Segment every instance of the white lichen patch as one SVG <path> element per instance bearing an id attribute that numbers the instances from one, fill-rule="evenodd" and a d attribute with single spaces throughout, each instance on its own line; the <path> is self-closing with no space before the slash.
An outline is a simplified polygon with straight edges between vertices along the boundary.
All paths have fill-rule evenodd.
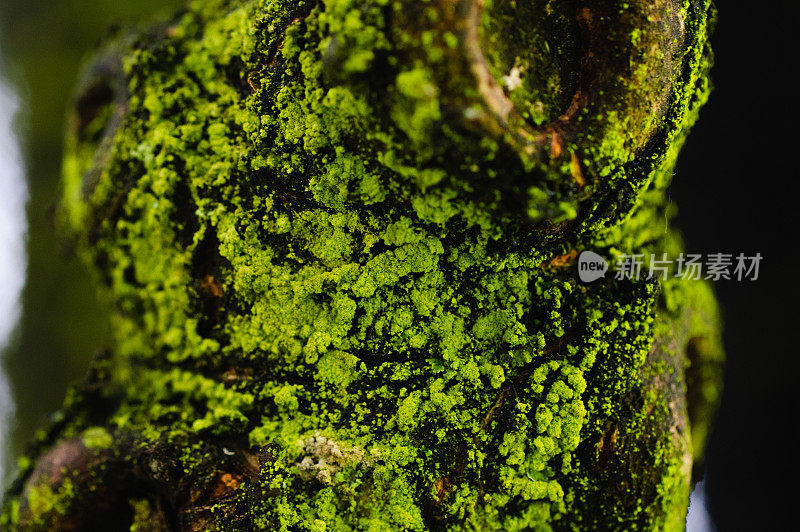
<path id="1" fill-rule="evenodd" d="M 510 92 L 514 91 L 522 85 L 522 79 L 521 75 L 523 71 L 521 67 L 515 65 L 511 70 L 508 75 L 503 76 L 503 82 L 507 90 Z"/>
<path id="2" fill-rule="evenodd" d="M 299 445 L 305 455 L 297 465 L 300 477 L 307 481 L 315 479 L 325 484 L 330 484 L 335 474 L 348 465 L 358 465 L 368 467 L 372 465 L 376 457 L 377 451 L 369 453 L 357 446 L 344 446 L 334 440 L 316 433 L 299 441 Z"/>

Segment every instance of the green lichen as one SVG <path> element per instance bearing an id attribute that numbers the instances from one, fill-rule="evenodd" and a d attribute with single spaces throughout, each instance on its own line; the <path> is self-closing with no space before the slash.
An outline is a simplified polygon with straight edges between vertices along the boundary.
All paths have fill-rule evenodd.
<path id="1" fill-rule="evenodd" d="M 707 95 L 706 3 L 688 2 L 685 68 L 657 137 L 630 163 L 629 139 L 604 138 L 583 164 L 608 182 L 601 195 L 576 203 L 558 186 L 570 169 L 526 162 L 501 142 L 463 130 L 447 120 L 470 80 L 448 78 L 448 53 L 459 44 L 452 33 L 434 31 L 439 15 L 432 2 L 364 1 L 196 1 L 172 22 L 135 38 L 121 37 L 119 69 L 126 89 L 119 127 L 106 129 L 107 139 L 72 132 L 64 166 L 64 195 L 60 218 L 98 273 L 98 282 L 116 310 L 112 318 L 116 340 L 105 386 L 120 400 L 101 427 L 82 432 L 86 447 L 109 447 L 113 435 L 134 434 L 140 446 L 167 443 L 182 449 L 177 461 L 190 477 L 200 463 L 225 459 L 221 449 L 271 450 L 271 458 L 236 490 L 253 527 L 266 530 L 507 530 L 590 528 L 611 522 L 651 528 L 679 528 L 690 490 L 683 448 L 664 427 L 678 414 L 665 406 L 666 390 L 652 383 L 662 372 L 681 384 L 683 375 L 653 361 L 653 346 L 680 326 L 707 340 L 705 360 L 719 360 L 716 306 L 705 283 L 605 280 L 586 286 L 576 280 L 576 271 L 553 260 L 569 251 L 589 249 L 610 257 L 625 253 L 680 253 L 679 237 L 665 228 L 665 191 L 680 144 Z M 518 38 L 536 44 L 517 56 L 499 44 L 490 58 L 499 77 L 518 61 L 537 71 L 543 46 L 557 56 L 555 66 L 527 79 L 512 96 L 534 123 L 552 117 L 574 85 L 575 28 L 552 12 L 566 2 L 532 2 L 531 12 L 547 12 L 548 35 L 564 37 L 561 44 L 544 41 L 535 24 L 518 29 Z M 603 479 L 607 468 L 641 491 L 620 501 Z M 702 442 L 708 409 L 682 438 Z M 566 220 L 576 223 L 556 239 L 544 226 Z M 715 392 L 710 367 L 702 397 L 711 405 Z M 225 504 L 214 509 L 219 528 L 226 529 Z M 493 7 L 507 17 L 510 3 L 497 1 Z M 672 357 L 684 361 L 684 344 L 677 344 Z M 152 511 L 137 502 L 136 516 Z"/>
<path id="2" fill-rule="evenodd" d="M 97 450 L 110 448 L 113 442 L 113 438 L 105 428 L 101 427 L 92 427 L 84 431 L 82 439 L 83 445 L 88 449 Z"/>
<path id="3" fill-rule="evenodd" d="M 46 516 L 53 514 L 65 515 L 74 496 L 74 484 L 72 478 L 65 478 L 55 491 L 48 486 L 36 486 L 28 491 L 27 502 L 31 515 L 30 522 L 32 526 L 37 528 L 46 529 L 48 523 Z"/>

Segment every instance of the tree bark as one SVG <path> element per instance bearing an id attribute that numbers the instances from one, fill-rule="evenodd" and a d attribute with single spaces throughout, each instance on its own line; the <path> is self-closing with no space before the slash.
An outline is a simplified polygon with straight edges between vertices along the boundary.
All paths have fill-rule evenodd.
<path id="1" fill-rule="evenodd" d="M 171 21 L 139 33 L 122 33 L 87 67 L 77 92 L 68 138 L 59 218 L 65 233 L 97 273 L 97 285 L 114 307 L 115 344 L 98 356 L 86 381 L 72 390 L 57 421 L 32 447 L 0 522 L 21 530 L 364 530 L 681 529 L 718 389 L 721 354 L 717 308 L 709 285 L 670 277 L 578 279 L 576 256 L 590 250 L 612 260 L 628 253 L 675 257 L 683 250 L 679 235 L 664 224 L 673 215 L 665 194 L 680 147 L 708 94 L 710 1 L 706 0 L 493 0 L 369 1 L 196 1 Z"/>

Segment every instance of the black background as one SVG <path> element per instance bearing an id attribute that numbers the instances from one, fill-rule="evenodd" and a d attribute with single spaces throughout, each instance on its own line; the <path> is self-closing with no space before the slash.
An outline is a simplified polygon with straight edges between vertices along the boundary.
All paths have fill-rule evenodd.
<path id="1" fill-rule="evenodd" d="M 689 252 L 763 254 L 760 279 L 756 282 L 721 281 L 716 287 L 725 321 L 727 361 L 722 401 L 707 453 L 706 474 L 707 505 L 718 530 L 795 530 L 800 480 L 800 402 L 798 398 L 798 354 L 800 342 L 800 204 L 800 136 L 798 132 L 800 7 L 793 2 L 718 0 L 719 19 L 712 42 L 716 58 L 712 75 L 715 89 L 679 160 L 671 198 L 679 207 L 678 223 L 685 235 Z"/>

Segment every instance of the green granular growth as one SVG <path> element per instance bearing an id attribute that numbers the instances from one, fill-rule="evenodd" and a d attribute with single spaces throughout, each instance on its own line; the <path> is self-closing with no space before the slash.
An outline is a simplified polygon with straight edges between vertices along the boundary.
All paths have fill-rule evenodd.
<path id="1" fill-rule="evenodd" d="M 457 37 L 438 31 L 431 2 L 369 1 L 195 1 L 173 21 L 134 38 L 122 36 L 117 45 L 126 101 L 118 128 L 99 141 L 95 122 L 69 135 L 60 219 L 95 270 L 104 295 L 112 302 L 115 336 L 108 388 L 122 399 L 102 428 L 83 431 L 86 446 L 108 447 L 113 434 L 137 434 L 143 444 L 167 442 L 181 449 L 180 463 L 190 476 L 197 464 L 220 457 L 207 449 L 272 449 L 275 459 L 236 491 L 247 506 L 253 527 L 270 530 L 548 530 L 615 522 L 651 528 L 681 528 L 690 489 L 684 453 L 669 430 L 656 430 L 675 416 L 654 381 L 663 376 L 682 382 L 682 371 L 653 360 L 654 346 L 665 345 L 680 362 L 688 338 L 705 337 L 707 360 L 720 360 L 716 305 L 706 283 L 601 280 L 588 286 L 577 281 L 576 269 L 554 260 L 572 251 L 591 250 L 612 259 L 624 253 L 680 254 L 680 237 L 664 224 L 674 213 L 664 197 L 680 145 L 707 96 L 706 2 L 685 2 L 689 32 L 684 72 L 658 134 L 632 166 L 608 138 L 591 163 L 619 201 L 573 200 L 551 185 L 554 169 L 524 162 L 501 143 L 452 126 L 446 118 L 455 104 L 444 62 Z M 546 34 L 499 19 L 483 28 L 485 39 L 506 30 L 532 43 L 519 58 L 498 42 L 488 55 L 498 78 L 520 64 L 534 72 L 512 96 L 531 122 L 550 120 L 569 102 L 578 50 L 572 22 L 552 14 L 552 2 L 541 1 L 524 8 L 545 18 Z M 632 493 L 601 493 L 614 467 Z M 541 225 L 571 219 L 576 223 L 555 239 Z M 494 1 L 490 9 L 508 18 L 511 3 Z M 405 31 L 401 20 L 420 20 L 421 31 Z M 86 428 L 79 419 L 63 433 L 78 434 Z M 542 58 L 542 49 L 556 57 L 555 67 Z M 146 502 L 137 502 L 137 516 L 150 511 Z M 221 506 L 218 527 L 227 528 Z M 109 120 L 108 108 L 94 119 Z"/>

